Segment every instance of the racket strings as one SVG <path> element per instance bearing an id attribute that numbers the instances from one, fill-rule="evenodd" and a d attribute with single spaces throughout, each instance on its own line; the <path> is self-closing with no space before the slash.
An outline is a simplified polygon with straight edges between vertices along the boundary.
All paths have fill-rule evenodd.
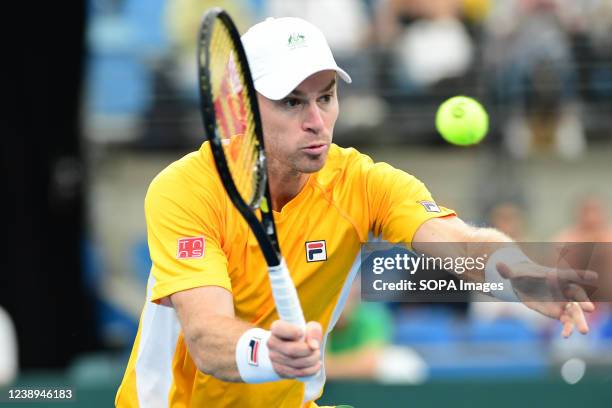
<path id="1" fill-rule="evenodd" d="M 218 135 L 221 139 L 230 172 L 239 193 L 246 202 L 252 205 L 259 200 L 258 193 L 259 178 L 257 162 L 259 158 L 259 143 L 256 136 L 254 120 L 247 87 L 243 85 L 246 81 L 242 65 L 236 55 L 231 37 L 224 24 L 215 24 L 209 49 L 212 93 L 214 101 Z"/>

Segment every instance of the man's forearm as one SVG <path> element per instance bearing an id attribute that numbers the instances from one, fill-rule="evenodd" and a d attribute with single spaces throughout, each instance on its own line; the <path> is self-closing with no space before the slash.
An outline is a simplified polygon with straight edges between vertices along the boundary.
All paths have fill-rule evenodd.
<path id="1" fill-rule="evenodd" d="M 242 334 L 254 326 L 250 324 L 232 317 L 217 315 L 208 315 L 203 318 L 199 327 L 188 331 L 192 334 L 185 338 L 189 352 L 199 370 L 221 380 L 235 382 L 242 381 L 236 363 L 236 344 Z"/>
<path id="2" fill-rule="evenodd" d="M 423 225 L 416 235 L 413 245 L 416 250 L 429 256 L 445 258 L 449 257 L 454 259 L 463 258 L 475 258 L 484 257 L 488 260 L 495 251 L 501 248 L 510 246 L 513 241 L 507 236 L 498 230 L 490 228 L 475 228 L 455 217 L 450 219 L 433 219 Z M 467 269 L 461 274 L 457 273 L 463 280 L 478 282 L 485 282 L 484 269 L 475 268 Z"/>
<path id="3" fill-rule="evenodd" d="M 273 322 L 269 330 L 255 327 L 251 324 L 235 318 L 232 294 L 227 289 L 216 286 L 203 286 L 171 294 L 170 303 L 175 309 L 181 325 L 184 338 L 190 356 L 199 370 L 224 381 L 254 383 L 274 381 L 284 377 L 290 378 L 309 376 L 318 372 L 321 363 L 319 346 L 322 340 L 322 329 L 319 323 L 309 322 L 305 329 L 287 322 L 277 321 Z"/>
<path id="4" fill-rule="evenodd" d="M 512 245 L 513 240 L 498 230 L 490 228 L 476 228 L 472 227 L 472 232 L 468 237 L 465 248 L 465 256 L 470 258 L 485 257 L 490 260 L 492 255 L 498 250 L 502 248 L 506 248 Z M 483 282 L 487 281 L 483 269 L 472 269 L 467 271 L 462 278 L 470 281 Z"/>

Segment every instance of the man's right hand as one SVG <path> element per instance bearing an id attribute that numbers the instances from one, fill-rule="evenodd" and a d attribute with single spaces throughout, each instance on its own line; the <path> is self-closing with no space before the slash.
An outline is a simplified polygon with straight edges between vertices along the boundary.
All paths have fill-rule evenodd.
<path id="1" fill-rule="evenodd" d="M 269 355 L 273 367 L 279 376 L 287 378 L 305 377 L 315 375 L 321 368 L 321 353 L 320 349 L 322 341 L 322 330 L 321 325 L 317 322 L 309 322 L 306 326 L 305 331 L 300 327 L 284 321 L 278 320 L 272 324 L 270 329 L 271 335 L 268 341 Z"/>

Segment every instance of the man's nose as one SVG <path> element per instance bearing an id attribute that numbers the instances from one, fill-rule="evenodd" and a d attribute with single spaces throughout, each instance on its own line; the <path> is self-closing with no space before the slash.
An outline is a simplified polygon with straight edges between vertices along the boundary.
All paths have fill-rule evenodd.
<path id="1" fill-rule="evenodd" d="M 321 111 L 317 103 L 309 103 L 306 107 L 304 114 L 305 116 L 302 125 L 303 130 L 314 133 L 319 133 L 324 127 L 324 123 Z"/>

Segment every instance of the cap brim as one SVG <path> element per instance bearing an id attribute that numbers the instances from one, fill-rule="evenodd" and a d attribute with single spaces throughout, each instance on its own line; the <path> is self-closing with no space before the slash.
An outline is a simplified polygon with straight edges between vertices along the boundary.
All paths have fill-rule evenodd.
<path id="1" fill-rule="evenodd" d="M 340 77 L 347 83 L 351 83 L 352 79 L 346 71 L 336 65 L 332 66 L 322 66 L 300 71 L 285 69 L 279 70 L 275 73 L 271 73 L 260 78 L 254 81 L 254 85 L 257 92 L 269 99 L 274 100 L 280 100 L 287 96 L 305 80 L 311 76 L 319 72 L 330 70 L 336 71 Z"/>

